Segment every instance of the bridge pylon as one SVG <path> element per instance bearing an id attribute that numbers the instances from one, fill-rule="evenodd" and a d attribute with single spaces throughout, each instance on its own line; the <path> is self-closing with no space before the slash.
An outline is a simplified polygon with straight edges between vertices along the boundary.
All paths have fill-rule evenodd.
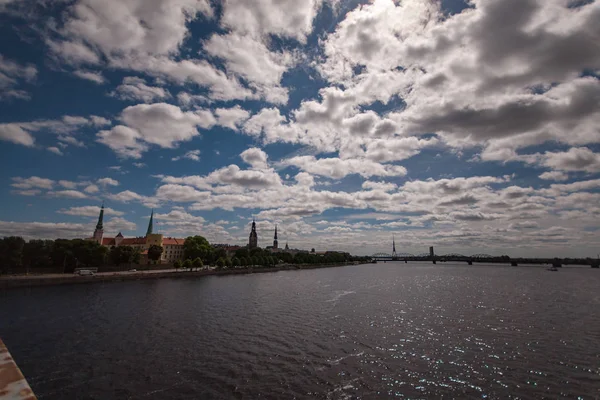
<path id="1" fill-rule="evenodd" d="M 393 245 L 392 258 L 395 259 L 397 258 L 397 255 L 395 245 L 395 238 L 393 234 Z"/>

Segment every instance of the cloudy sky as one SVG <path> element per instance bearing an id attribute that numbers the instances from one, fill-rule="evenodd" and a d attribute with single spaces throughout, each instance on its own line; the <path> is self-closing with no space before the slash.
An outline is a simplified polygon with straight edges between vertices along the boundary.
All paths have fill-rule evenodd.
<path id="1" fill-rule="evenodd" d="M 437 254 L 454 253 L 524 256 L 596 256 L 600 251 L 600 2 L 579 0 L 302 0 L 0 0 L 0 175 L 1 185 L 0 235 L 21 235 L 29 238 L 90 237 L 102 200 L 107 205 L 105 234 L 143 235 L 151 208 L 155 208 L 156 230 L 170 236 L 203 235 L 215 243 L 246 244 L 252 215 L 257 219 L 260 246 L 270 245 L 274 224 L 278 223 L 281 242 L 289 241 L 291 247 L 344 250 L 360 255 L 390 250 L 394 234 L 398 252 L 423 253 L 433 244 Z"/>

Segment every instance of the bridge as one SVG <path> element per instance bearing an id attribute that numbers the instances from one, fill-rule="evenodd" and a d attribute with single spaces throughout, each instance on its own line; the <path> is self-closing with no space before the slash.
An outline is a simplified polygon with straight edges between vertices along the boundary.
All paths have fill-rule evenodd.
<path id="1" fill-rule="evenodd" d="M 381 252 L 371 255 L 371 260 L 384 261 L 443 261 L 441 262 L 449 261 L 462 261 L 466 262 L 473 261 L 483 261 L 492 262 L 496 261 L 498 262 L 505 260 L 501 257 L 495 257 L 491 255 L 482 253 L 467 256 L 456 253 L 451 253 L 443 255 L 436 255 L 432 256 L 428 253 L 423 253 L 416 255 L 409 253 L 402 253 L 390 254 Z"/>
<path id="2" fill-rule="evenodd" d="M 371 256 L 372 260 L 377 261 L 424 262 L 429 262 L 434 264 L 448 262 L 464 262 L 471 266 L 474 263 L 492 263 L 509 264 L 513 266 L 517 266 L 525 264 L 536 264 L 540 265 L 548 264 L 558 268 L 564 265 L 588 265 L 594 268 L 600 268 L 600 258 L 596 259 L 587 258 L 583 259 L 561 258 L 512 258 L 508 256 L 493 256 L 488 254 L 482 253 L 475 254 L 468 256 L 456 253 L 450 253 L 443 255 L 433 255 L 426 253 L 415 255 L 408 253 L 397 253 L 396 255 L 385 253 L 376 253 Z"/>
<path id="3" fill-rule="evenodd" d="M 471 266 L 473 262 L 492 263 L 509 263 L 513 266 L 517 266 L 520 264 L 550 264 L 554 267 L 562 267 L 563 264 L 568 265 L 589 265 L 593 268 L 600 268 L 600 253 L 597 259 L 586 258 L 512 258 L 506 255 L 500 256 L 493 256 L 489 254 L 479 253 L 467 256 L 457 253 L 450 253 L 443 255 L 435 255 L 433 246 L 429 247 L 429 253 L 423 253 L 416 255 L 409 253 L 396 253 L 395 238 L 393 235 L 392 240 L 392 254 L 382 252 L 373 254 L 370 258 L 373 262 L 382 261 L 403 261 L 406 263 L 409 261 L 428 261 L 434 264 L 438 262 L 465 262 Z"/>

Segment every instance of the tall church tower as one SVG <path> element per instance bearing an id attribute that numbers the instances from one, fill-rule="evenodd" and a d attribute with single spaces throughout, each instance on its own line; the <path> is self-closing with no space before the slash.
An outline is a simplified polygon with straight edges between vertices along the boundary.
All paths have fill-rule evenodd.
<path id="1" fill-rule="evenodd" d="M 153 208 L 152 210 L 148 226 L 146 234 L 146 237 L 152 234 L 153 232 Z"/>
<path id="2" fill-rule="evenodd" d="M 275 229 L 273 245 L 273 249 L 276 250 L 278 249 L 278 245 L 277 230 L 277 226 L 276 224 Z"/>
<path id="3" fill-rule="evenodd" d="M 395 238 L 393 235 L 393 246 L 392 257 L 397 257 L 397 255 L 395 245 Z"/>
<path id="4" fill-rule="evenodd" d="M 97 224 L 93 234 L 93 239 L 99 243 L 102 244 L 103 232 L 103 221 L 104 209 L 104 205 L 102 202 L 102 204 Z"/>
<path id="5" fill-rule="evenodd" d="M 258 246 L 258 241 L 256 229 L 256 225 L 254 219 L 253 220 L 251 230 L 249 237 L 249 246 L 248 246 L 250 249 L 259 247 Z"/>

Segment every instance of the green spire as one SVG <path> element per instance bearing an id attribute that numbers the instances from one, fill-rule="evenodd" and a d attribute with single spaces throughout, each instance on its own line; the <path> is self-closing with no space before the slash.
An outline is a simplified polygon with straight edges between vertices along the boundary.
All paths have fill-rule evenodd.
<path id="1" fill-rule="evenodd" d="M 98 220 L 96 227 L 96 230 L 103 230 L 103 223 L 104 207 L 104 203 L 102 203 L 102 204 Z"/>
<path id="2" fill-rule="evenodd" d="M 147 231 L 146 236 L 151 235 L 153 232 L 153 208 L 152 210 L 149 222 Z"/>

